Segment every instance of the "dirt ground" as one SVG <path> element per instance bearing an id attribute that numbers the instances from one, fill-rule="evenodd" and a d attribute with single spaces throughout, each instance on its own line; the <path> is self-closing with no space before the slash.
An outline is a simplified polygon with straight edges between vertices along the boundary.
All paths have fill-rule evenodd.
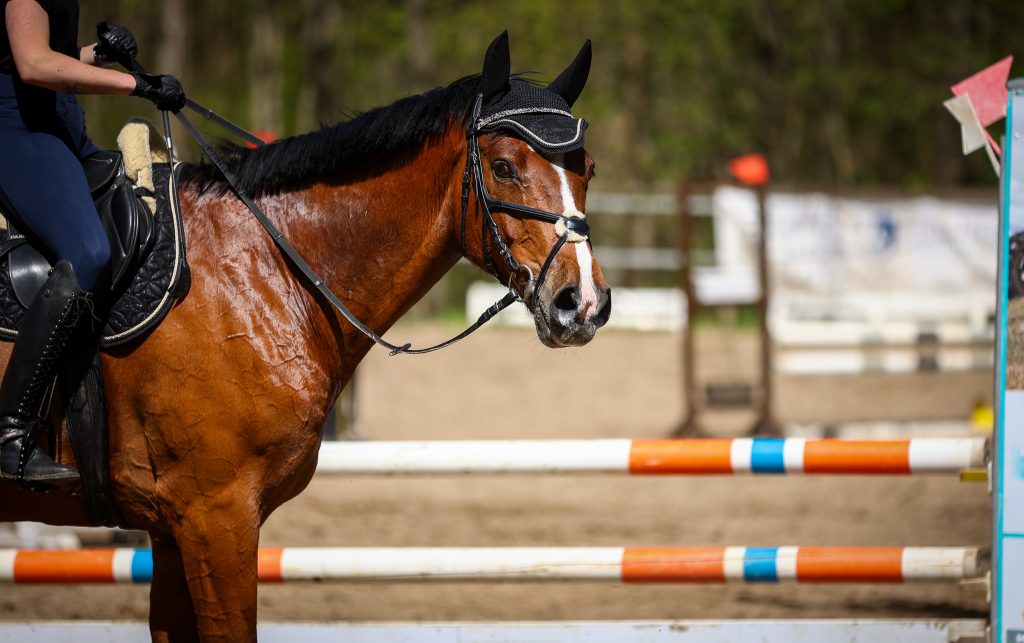
<path id="1" fill-rule="evenodd" d="M 961 483 L 948 477 L 887 478 L 642 478 L 585 476 L 579 477 L 316 478 L 302 495 L 277 511 L 263 528 L 263 546 L 490 546 L 853 545 L 988 546 L 991 514 L 986 485 Z M 586 349 L 547 351 L 527 330 L 486 329 L 456 347 L 425 357 L 390 357 L 374 349 L 358 371 L 358 430 L 367 439 L 666 437 L 683 416 L 678 335 L 605 331 Z M 611 584 L 404 584 L 265 585 L 260 591 L 261 620 L 479 620 L 876 617 L 976 617 L 988 611 L 982 585 L 832 586 L 623 586 Z M 778 410 L 783 422 L 828 422 L 884 418 L 966 418 L 977 399 L 991 399 L 991 373 L 785 378 L 777 383 Z M 83 618 L 146 619 L 147 587 L 26 587 L 0 589 L 0 619 Z M 756 343 L 750 334 L 706 333 L 699 344 L 703 370 L 715 377 L 740 377 L 754 373 Z M 450 335 L 450 327 L 406 324 L 389 334 L 418 345 Z M 733 433 L 753 419 L 736 412 L 708 417 L 708 427 L 721 434 Z"/>

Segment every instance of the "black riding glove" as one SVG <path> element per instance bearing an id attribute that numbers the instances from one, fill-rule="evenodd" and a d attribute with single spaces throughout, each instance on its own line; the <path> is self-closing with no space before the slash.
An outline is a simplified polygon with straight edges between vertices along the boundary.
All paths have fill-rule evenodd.
<path id="1" fill-rule="evenodd" d="M 131 95 L 145 98 L 155 103 L 159 110 L 177 112 L 186 104 L 186 97 L 180 82 L 174 77 L 168 74 L 158 75 L 134 72 L 130 73 L 136 79 L 136 88 L 132 91 Z"/>
<path id="2" fill-rule="evenodd" d="M 104 65 L 116 62 L 127 68 L 130 67 L 130 61 L 138 55 L 138 46 L 132 34 L 127 28 L 117 25 L 109 25 L 105 22 L 98 22 L 97 27 L 98 40 L 94 48 L 94 59 L 99 64 Z"/>

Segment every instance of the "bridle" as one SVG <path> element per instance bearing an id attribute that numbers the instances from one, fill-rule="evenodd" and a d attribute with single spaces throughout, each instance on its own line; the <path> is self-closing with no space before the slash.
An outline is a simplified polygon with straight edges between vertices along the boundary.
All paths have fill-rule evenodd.
<path id="1" fill-rule="evenodd" d="M 461 206 L 461 242 L 464 256 L 468 254 L 465 239 L 470 186 L 471 180 L 482 215 L 481 249 L 487 270 L 500 281 L 502 280 L 488 252 L 488 235 L 494 243 L 500 255 L 505 261 L 510 272 L 509 283 L 510 293 L 513 288 L 511 281 L 519 274 L 525 271 L 528 279 L 522 295 L 517 300 L 527 301 L 540 291 L 553 260 L 566 242 L 580 243 L 588 239 L 589 225 L 585 218 L 578 216 L 566 216 L 524 205 L 492 198 L 483 180 L 482 160 L 479 145 L 479 136 L 491 119 L 480 118 L 484 94 L 478 94 L 475 100 L 471 119 L 467 131 L 467 161 L 462 183 Z M 558 238 L 545 260 L 535 281 L 533 273 L 529 267 L 515 259 L 503 238 L 493 217 L 492 209 L 514 216 L 538 220 L 555 225 Z"/>
<path id="2" fill-rule="evenodd" d="M 469 335 L 511 304 L 534 297 L 543 284 L 549 268 L 555 256 L 566 242 L 581 242 L 587 239 L 589 224 L 580 216 L 565 216 L 523 205 L 491 198 L 483 179 L 478 138 L 487 121 L 480 118 L 484 95 L 478 93 L 474 103 L 471 121 L 467 129 L 467 162 L 462 184 L 461 241 L 465 255 L 465 237 L 470 183 L 476 192 L 483 219 L 481 236 L 483 257 L 488 271 L 501 282 L 501 278 L 487 251 L 487 238 L 491 238 L 509 268 L 509 293 L 482 313 L 478 320 L 458 335 L 444 342 L 422 349 L 413 349 L 410 342 L 399 346 L 388 342 L 358 319 L 330 289 L 246 192 L 240 188 L 237 179 L 214 149 L 186 115 L 179 111 L 172 112 L 222 174 L 235 193 L 269 234 L 274 242 L 303 277 L 352 325 L 376 343 L 389 350 L 389 355 L 429 353 L 454 344 Z M 493 218 L 492 209 L 514 216 L 539 220 L 555 225 L 559 237 L 546 259 L 535 282 L 531 268 L 515 259 L 504 240 Z M 191 99 L 187 99 L 185 106 L 224 128 L 256 145 L 264 145 L 264 141 Z M 513 277 L 525 271 L 529 279 L 522 295 L 516 293 L 512 284 Z M 167 111 L 163 115 L 166 143 L 174 159 Z M 145 71 L 132 59 L 133 70 Z"/>

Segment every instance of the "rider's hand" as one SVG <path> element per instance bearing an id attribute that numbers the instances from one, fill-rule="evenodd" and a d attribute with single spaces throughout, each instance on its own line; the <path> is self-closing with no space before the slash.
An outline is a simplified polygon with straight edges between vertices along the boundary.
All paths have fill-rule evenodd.
<path id="1" fill-rule="evenodd" d="M 158 75 L 133 72 L 130 74 L 136 79 L 136 87 L 131 94 L 150 100 L 156 104 L 157 108 L 163 111 L 177 112 L 186 104 L 186 97 L 180 82 L 174 77 L 168 74 Z"/>
<path id="2" fill-rule="evenodd" d="M 138 46 L 132 34 L 127 28 L 117 25 L 109 25 L 105 22 L 98 22 L 97 27 L 98 40 L 94 48 L 94 58 L 97 64 L 105 65 L 116 62 L 127 68 L 130 67 L 130 61 L 138 55 Z"/>

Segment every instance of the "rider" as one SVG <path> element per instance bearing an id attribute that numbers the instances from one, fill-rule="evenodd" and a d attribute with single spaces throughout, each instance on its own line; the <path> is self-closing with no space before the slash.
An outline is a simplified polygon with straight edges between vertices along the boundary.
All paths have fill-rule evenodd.
<path id="1" fill-rule="evenodd" d="M 0 479 L 13 479 L 26 486 L 79 477 L 74 468 L 57 463 L 33 445 L 30 435 L 53 370 L 95 288 L 107 269 L 111 249 L 91 197 L 80 161 L 98 151 L 86 133 L 83 112 L 74 94 L 115 94 L 139 96 L 153 101 L 161 109 L 177 111 L 186 100 L 180 83 L 172 76 L 121 72 L 105 68 L 115 62 L 126 63 L 137 54 L 137 45 L 128 29 L 98 24 L 99 42 L 80 48 L 77 44 L 79 5 L 78 0 L 0 0 L 3 10 L 3 28 L 0 32 L 0 198 L 11 206 L 18 228 L 43 244 L 55 263 L 43 288 L 26 311 L 0 389 Z"/>

